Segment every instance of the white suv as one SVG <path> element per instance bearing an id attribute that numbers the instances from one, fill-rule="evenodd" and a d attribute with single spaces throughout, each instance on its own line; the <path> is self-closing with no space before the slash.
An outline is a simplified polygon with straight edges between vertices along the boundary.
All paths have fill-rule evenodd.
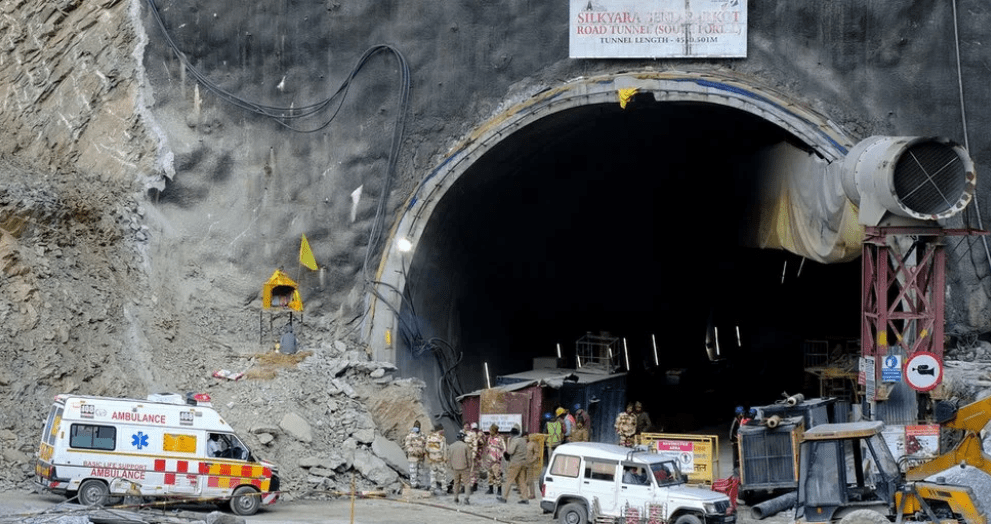
<path id="1" fill-rule="evenodd" d="M 657 454 L 609 444 L 595 443 L 572 443 L 557 446 L 543 479 L 543 496 L 540 504 L 545 513 L 550 512 L 563 524 L 586 524 L 600 517 L 625 518 L 627 523 L 650 519 L 677 524 L 735 524 L 736 515 L 728 497 L 724 494 L 705 489 L 686 486 L 686 480 L 673 460 Z"/>

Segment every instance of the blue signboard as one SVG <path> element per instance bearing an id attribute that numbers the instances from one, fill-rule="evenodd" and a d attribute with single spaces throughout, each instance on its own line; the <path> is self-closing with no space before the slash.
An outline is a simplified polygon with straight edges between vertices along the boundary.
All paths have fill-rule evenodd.
<path id="1" fill-rule="evenodd" d="M 901 356 L 897 355 L 888 355 L 882 358 L 881 378 L 883 382 L 901 382 L 902 376 Z"/>

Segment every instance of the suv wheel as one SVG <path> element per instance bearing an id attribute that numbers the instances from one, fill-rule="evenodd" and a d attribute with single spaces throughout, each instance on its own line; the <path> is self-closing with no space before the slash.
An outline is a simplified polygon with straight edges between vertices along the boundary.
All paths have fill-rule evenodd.
<path id="1" fill-rule="evenodd" d="M 586 509 L 582 504 L 573 502 L 567 504 L 562 507 L 559 513 L 559 520 L 560 524 L 588 524 L 588 517 Z"/>
<path id="2" fill-rule="evenodd" d="M 685 514 L 680 516 L 675 520 L 675 524 L 702 524 L 702 520 L 697 516 L 693 514 Z"/>

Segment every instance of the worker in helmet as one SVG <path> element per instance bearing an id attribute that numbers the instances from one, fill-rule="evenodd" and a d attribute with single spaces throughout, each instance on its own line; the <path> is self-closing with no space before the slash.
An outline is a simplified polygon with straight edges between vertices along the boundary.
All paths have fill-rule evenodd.
<path id="1" fill-rule="evenodd" d="M 469 498 L 471 493 L 470 472 L 473 462 L 472 451 L 465 441 L 467 436 L 466 431 L 459 431 L 457 435 L 457 440 L 448 447 L 448 464 L 453 473 L 453 485 L 454 503 L 458 504 L 462 486 L 464 487 L 465 491 L 463 502 L 465 505 L 469 505 Z"/>
<path id="2" fill-rule="evenodd" d="M 553 417 L 551 413 L 545 413 L 545 431 L 548 436 L 545 442 L 547 449 L 546 455 L 549 459 L 555 448 L 563 442 L 563 425 L 559 417 Z"/>
<path id="3" fill-rule="evenodd" d="M 560 420 L 562 425 L 563 437 L 563 442 L 568 443 L 570 440 L 571 434 L 574 429 L 574 418 L 569 413 L 567 409 L 563 407 L 558 407 L 555 413 Z"/>
<path id="4" fill-rule="evenodd" d="M 731 444 L 733 455 L 734 473 L 738 474 L 739 470 L 739 453 L 738 440 L 740 427 L 744 424 L 746 409 L 742 406 L 737 406 L 735 409 L 735 415 L 730 427 L 729 436 L 729 440 Z"/>

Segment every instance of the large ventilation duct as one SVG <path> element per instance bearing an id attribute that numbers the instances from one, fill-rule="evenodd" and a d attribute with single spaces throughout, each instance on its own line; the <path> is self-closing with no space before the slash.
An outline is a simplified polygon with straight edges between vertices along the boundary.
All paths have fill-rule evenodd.
<path id="1" fill-rule="evenodd" d="M 888 212 L 896 216 L 922 221 L 934 221 L 951 217 L 964 209 L 973 197 L 976 181 L 975 165 L 965 149 L 949 140 L 938 138 L 874 136 L 861 141 L 850 150 L 844 161 L 842 182 L 844 191 L 849 198 L 859 205 L 859 223 L 869 226 L 878 226 Z"/>

